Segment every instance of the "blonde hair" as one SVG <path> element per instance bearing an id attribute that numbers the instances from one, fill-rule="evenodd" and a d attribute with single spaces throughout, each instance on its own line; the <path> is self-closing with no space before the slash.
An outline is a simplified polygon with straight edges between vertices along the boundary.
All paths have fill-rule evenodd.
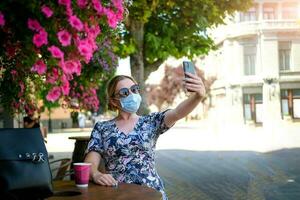
<path id="1" fill-rule="evenodd" d="M 117 109 L 111 102 L 110 100 L 112 99 L 115 94 L 117 85 L 120 81 L 125 79 L 129 79 L 135 83 L 136 85 L 137 83 L 137 81 L 133 78 L 129 76 L 123 75 L 119 75 L 115 76 L 109 81 L 106 89 L 106 93 L 108 104 L 108 109 L 113 111 Z"/>

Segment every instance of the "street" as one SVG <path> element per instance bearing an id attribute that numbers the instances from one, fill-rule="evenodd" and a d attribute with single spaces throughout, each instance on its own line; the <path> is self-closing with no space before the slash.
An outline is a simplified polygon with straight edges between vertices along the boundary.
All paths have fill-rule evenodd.
<path id="1" fill-rule="evenodd" d="M 191 122 L 187 123 L 181 121 L 160 137 L 157 143 L 156 160 L 156 165 L 159 173 L 165 183 L 166 190 L 170 200 L 196 200 L 200 199 L 209 200 L 300 200 L 300 135 L 298 136 L 295 128 L 283 133 L 273 132 L 273 136 L 269 133 L 264 133 L 264 129 L 260 128 L 251 128 L 235 127 L 228 130 L 224 129 L 217 133 L 215 128 L 204 122 Z M 47 147 L 49 152 L 54 155 L 56 159 L 63 157 L 70 157 L 74 147 L 74 141 L 67 139 L 71 136 L 89 135 L 91 130 L 85 128 L 83 132 L 79 130 L 72 130 L 49 134 Z"/>

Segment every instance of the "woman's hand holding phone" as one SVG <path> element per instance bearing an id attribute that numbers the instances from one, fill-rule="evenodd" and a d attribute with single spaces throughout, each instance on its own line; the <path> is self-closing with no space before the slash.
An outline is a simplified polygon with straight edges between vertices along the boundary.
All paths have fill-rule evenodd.
<path id="1" fill-rule="evenodd" d="M 201 78 L 197 75 L 194 67 L 192 63 L 184 61 L 183 64 L 184 74 L 185 72 L 185 77 L 183 81 L 183 84 L 186 90 L 190 92 L 195 92 L 195 94 L 201 98 L 204 98 L 206 94 L 206 91 L 205 86 Z"/>

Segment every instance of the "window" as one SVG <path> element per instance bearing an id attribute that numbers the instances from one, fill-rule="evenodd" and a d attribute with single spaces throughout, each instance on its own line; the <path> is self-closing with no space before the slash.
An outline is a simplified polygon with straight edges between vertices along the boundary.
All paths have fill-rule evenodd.
<path id="1" fill-rule="evenodd" d="M 263 9 L 263 19 L 268 20 L 275 19 L 277 18 L 276 13 L 276 8 L 275 6 L 277 5 L 273 4 L 264 4 Z"/>
<path id="2" fill-rule="evenodd" d="M 285 90 L 281 90 L 281 107 L 282 115 L 285 116 L 290 116 L 293 118 L 295 118 L 300 119 L 300 89 L 283 89 Z"/>
<path id="3" fill-rule="evenodd" d="M 240 14 L 240 21 L 256 21 L 257 19 L 257 6 L 250 8 L 247 12 L 241 13 Z"/>
<path id="4" fill-rule="evenodd" d="M 248 76 L 249 75 L 255 75 L 256 57 L 256 46 L 254 45 L 245 45 L 244 48 L 244 75 Z"/>
<path id="5" fill-rule="evenodd" d="M 263 111 L 262 106 L 262 94 L 245 94 L 243 95 L 244 113 L 244 119 L 247 121 L 253 121 L 256 123 L 262 123 L 262 115 Z"/>
<path id="6" fill-rule="evenodd" d="M 291 43 L 289 42 L 279 42 L 279 67 L 280 71 L 286 71 L 290 70 L 290 59 L 291 47 Z"/>
<path id="7" fill-rule="evenodd" d="M 297 3 L 285 3 L 284 5 L 283 3 L 282 11 L 282 15 L 283 19 L 297 19 L 297 11 L 298 13 L 297 8 L 298 8 Z"/>

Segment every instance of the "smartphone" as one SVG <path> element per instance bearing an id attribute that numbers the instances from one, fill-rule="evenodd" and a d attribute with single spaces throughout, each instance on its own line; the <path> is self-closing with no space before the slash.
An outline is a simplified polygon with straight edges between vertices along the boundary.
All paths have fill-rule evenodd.
<path id="1" fill-rule="evenodd" d="M 188 72 L 194 74 L 196 74 L 196 72 L 194 64 L 190 61 L 183 61 L 183 67 L 184 73 Z M 187 78 L 186 74 L 185 75 Z"/>
<path id="2" fill-rule="evenodd" d="M 186 79 L 187 77 L 186 72 L 188 72 L 192 74 L 196 74 L 196 72 L 194 64 L 190 61 L 183 61 L 183 68 Z M 186 91 L 190 92 L 192 91 L 188 90 Z"/>

